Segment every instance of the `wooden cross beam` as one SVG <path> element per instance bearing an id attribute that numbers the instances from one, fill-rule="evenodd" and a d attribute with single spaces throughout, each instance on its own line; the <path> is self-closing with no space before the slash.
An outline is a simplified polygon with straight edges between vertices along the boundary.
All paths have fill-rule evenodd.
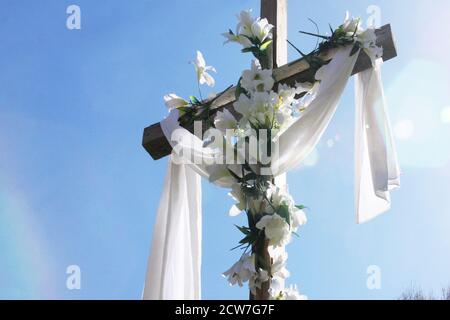
<path id="1" fill-rule="evenodd" d="M 297 82 L 301 82 L 312 81 L 314 76 L 309 64 L 306 60 L 302 58 L 287 64 L 287 0 L 261 0 L 261 16 L 268 18 L 269 22 L 275 26 L 273 31 L 274 35 L 274 40 L 271 53 L 272 55 L 273 75 L 276 83 L 282 83 L 293 85 Z M 142 145 L 155 161 L 169 155 L 172 149 L 161 128 L 160 124 L 156 123 L 144 129 Z M 387 61 L 397 56 L 397 52 L 393 36 L 390 25 L 388 24 L 376 30 L 377 40 L 377 45 L 383 47 L 383 60 Z M 226 108 L 234 114 L 233 104 L 235 100 L 235 87 L 232 87 L 212 103 L 212 109 L 216 111 Z M 373 67 L 369 58 L 362 50 L 353 70 L 353 75 Z M 330 49 L 319 53 L 319 57 L 325 61 L 330 61 L 333 57 L 336 51 L 335 49 Z"/>

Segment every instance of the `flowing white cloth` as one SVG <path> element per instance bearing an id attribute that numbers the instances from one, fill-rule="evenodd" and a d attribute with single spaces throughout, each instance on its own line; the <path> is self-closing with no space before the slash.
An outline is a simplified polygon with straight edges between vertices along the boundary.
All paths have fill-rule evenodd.
<path id="1" fill-rule="evenodd" d="M 381 60 L 378 60 L 373 68 L 359 73 L 355 79 L 355 96 L 356 106 L 355 129 L 355 205 L 357 216 L 357 223 L 364 223 L 390 209 L 390 191 L 400 186 L 400 171 L 397 159 L 396 150 L 386 106 L 381 77 Z"/>
<path id="2" fill-rule="evenodd" d="M 196 300 L 201 298 L 200 276 L 201 262 L 201 187 L 200 176 L 187 165 L 183 164 L 175 164 L 170 158 L 168 169 L 154 229 L 151 250 L 143 295 L 143 299 L 148 300 L 173 299 L 190 300 Z"/>
<path id="3" fill-rule="evenodd" d="M 163 131 L 174 149 L 170 162 L 164 190 L 158 211 L 144 292 L 143 299 L 200 299 L 201 222 L 200 187 L 199 175 L 211 179 L 212 167 L 216 172 L 218 165 L 201 162 L 188 164 L 175 164 L 174 159 L 191 160 L 190 154 L 208 160 L 214 159 L 214 151 L 203 146 L 203 141 L 178 125 L 178 110 L 173 110 L 161 124 Z M 355 192 L 357 223 L 365 222 L 387 210 L 390 205 L 389 190 L 399 185 L 399 171 L 388 117 L 386 112 L 380 73 L 380 61 L 375 67 L 360 74 L 356 79 L 356 95 Z M 339 49 L 332 61 L 317 72 L 316 78 L 321 80 L 319 92 L 302 116 L 279 136 L 279 157 L 272 162 L 272 171 L 275 176 L 280 176 L 299 165 L 314 149 L 330 122 L 335 112 L 339 101 L 353 70 L 358 54 L 350 55 L 351 47 Z M 213 180 L 216 184 L 223 187 L 230 187 L 233 182 L 228 179 Z"/>

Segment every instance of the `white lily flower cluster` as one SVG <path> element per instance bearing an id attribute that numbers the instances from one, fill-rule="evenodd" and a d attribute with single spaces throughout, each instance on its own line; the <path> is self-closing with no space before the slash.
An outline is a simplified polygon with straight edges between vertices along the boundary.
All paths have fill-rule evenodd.
<path id="1" fill-rule="evenodd" d="M 269 291 L 271 301 L 272 300 L 307 300 L 306 296 L 299 293 L 296 285 L 287 287 L 284 286 L 285 281 L 290 275 L 289 271 L 286 269 L 286 265 L 288 254 L 284 251 L 279 252 L 281 253 L 272 254 L 274 261 L 271 268 L 271 276 L 269 276 L 268 272 L 260 268 L 257 271 L 255 267 L 255 255 L 253 254 L 246 253 L 228 270 L 223 273 L 223 276 L 226 277 L 231 285 L 238 285 L 241 287 L 248 281 L 250 291 L 255 295 L 256 290 L 261 288 L 261 284 L 271 279 L 271 285 Z"/>
<path id="2" fill-rule="evenodd" d="M 276 134 L 289 127 L 312 100 L 319 87 L 309 83 L 299 84 L 294 87 L 280 83 L 276 89 L 272 69 L 263 69 L 257 59 L 252 61 L 251 68 L 243 72 L 237 89 L 240 94 L 233 106 L 239 117 L 235 117 L 231 112 L 225 109 L 216 113 L 214 121 L 215 128 L 224 135 L 233 129 L 236 144 L 245 142 L 248 137 L 255 137 L 256 130 L 261 129 L 270 130 Z M 245 211 L 249 215 L 257 216 L 253 232 L 257 232 L 269 241 L 269 251 L 274 251 L 287 245 L 291 240 L 292 233 L 296 232 L 300 226 L 306 223 L 305 213 L 296 206 L 291 196 L 270 182 L 266 184 L 263 194 L 255 195 L 245 194 L 241 182 L 236 181 L 232 186 L 229 194 L 236 202 L 230 210 L 230 215 L 235 216 Z M 286 268 L 287 252 L 275 255 L 271 254 L 272 262 L 270 268 L 266 270 L 257 267 L 255 254 L 245 253 L 239 261 L 224 273 L 231 285 L 242 285 L 247 282 L 252 293 L 265 282 L 270 281 L 270 293 L 273 299 L 281 297 L 285 298 L 294 296 L 293 289 L 284 288 L 284 281 L 290 275 Z M 252 19 L 249 11 L 242 11 L 239 17 L 239 22 L 236 33 L 230 32 L 223 35 L 231 42 L 241 43 L 245 48 L 266 41 L 271 38 L 270 32 L 272 28 L 265 19 Z M 221 178 L 232 179 L 229 172 L 225 172 L 222 167 Z M 299 100 L 298 95 L 307 93 Z M 213 173 L 214 180 L 218 174 Z"/>
<path id="3" fill-rule="evenodd" d="M 273 25 L 269 24 L 267 19 L 255 18 L 252 17 L 252 10 L 242 11 L 238 16 L 238 23 L 235 32 L 231 31 L 221 34 L 227 39 L 224 43 L 232 42 L 239 43 L 245 48 L 250 48 L 256 43 L 262 44 L 267 40 L 272 38 L 271 30 L 273 29 Z"/>
<path id="4" fill-rule="evenodd" d="M 248 92 L 252 94 L 259 92 L 271 91 L 274 85 L 274 80 L 272 76 L 272 70 L 267 69 L 263 70 L 258 60 L 254 59 L 252 62 L 251 69 L 249 70 L 245 70 L 242 74 L 241 82 L 241 86 Z"/>
<path id="5" fill-rule="evenodd" d="M 262 70 L 259 64 L 256 60 L 252 62 L 251 69 L 243 72 L 240 84 L 245 93 L 241 93 L 234 105 L 235 111 L 241 115 L 239 122 L 228 110 L 220 111 L 217 113 L 214 121 L 216 128 L 224 132 L 228 129 L 234 129 L 238 132 L 248 133 L 250 129 L 275 129 L 282 130 L 292 124 L 301 109 L 307 106 L 306 100 L 302 101 L 295 98 L 297 95 L 312 89 L 313 87 L 309 85 L 301 84 L 293 88 L 285 84 L 278 86 L 277 92 L 272 91 L 275 83 L 272 74 L 272 70 Z"/>
<path id="6" fill-rule="evenodd" d="M 359 43 L 361 47 L 371 59 L 372 62 L 382 57 L 383 53 L 383 49 L 376 44 L 377 37 L 375 32 L 375 28 L 369 28 L 364 30 L 361 25 L 361 18 L 352 18 L 349 12 L 347 11 L 344 23 L 342 26 L 343 31 L 350 37 L 353 36 L 355 37 L 355 41 Z"/>
<path id="7" fill-rule="evenodd" d="M 257 198 L 246 198 L 242 191 L 240 185 L 236 184 L 232 189 L 230 194 L 237 202 L 230 211 L 230 215 L 237 215 L 247 208 L 254 216 L 262 212 L 266 213 L 262 217 L 256 224 L 256 228 L 264 232 L 265 238 L 269 240 L 269 248 L 273 253 L 271 254 L 272 262 L 269 275 L 266 270 L 256 270 L 254 255 L 244 254 L 240 260 L 227 271 L 224 273 L 231 285 L 239 284 L 241 287 L 244 282 L 249 282 L 250 290 L 254 291 L 256 288 L 260 288 L 260 284 L 270 279 L 271 283 L 270 290 L 271 298 L 276 299 L 286 299 L 303 298 L 292 288 L 284 289 L 284 282 L 289 276 L 289 272 L 286 268 L 286 264 L 288 256 L 286 252 L 282 250 L 278 253 L 276 248 L 282 248 L 288 244 L 291 240 L 292 233 L 297 232 L 298 228 L 306 223 L 307 219 L 304 211 L 294 205 L 294 201 L 290 194 L 275 185 L 270 183 L 265 195 Z"/>
<path id="8" fill-rule="evenodd" d="M 296 207 L 293 199 L 291 195 L 271 183 L 264 198 L 268 200 L 262 200 L 265 211 L 267 214 L 262 217 L 256 225 L 257 228 L 264 231 L 266 237 L 269 241 L 269 245 L 276 247 L 284 247 L 290 242 L 292 233 L 297 231 L 299 227 L 306 224 L 307 220 L 304 211 Z"/>

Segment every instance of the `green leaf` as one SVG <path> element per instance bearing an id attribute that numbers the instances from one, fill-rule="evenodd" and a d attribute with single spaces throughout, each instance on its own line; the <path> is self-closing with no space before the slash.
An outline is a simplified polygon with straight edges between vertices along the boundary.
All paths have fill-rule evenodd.
<path id="1" fill-rule="evenodd" d="M 232 248 L 231 251 L 236 250 L 236 249 L 244 247 L 246 245 L 240 244 L 237 246 Z"/>
<path id="2" fill-rule="evenodd" d="M 246 236 L 238 242 L 241 244 L 248 244 L 250 241 L 250 235 L 248 235 Z"/>
<path id="3" fill-rule="evenodd" d="M 307 55 L 306 55 L 298 48 L 291 42 L 288 40 L 287 39 L 288 44 L 296 50 L 303 58 L 307 58 Z"/>
<path id="4" fill-rule="evenodd" d="M 339 27 L 339 28 L 334 31 L 336 32 L 334 32 L 332 37 L 334 38 L 338 38 L 341 37 L 346 36 L 346 32 L 344 30 L 342 26 Z"/>
<path id="5" fill-rule="evenodd" d="M 190 107 L 178 107 L 177 109 L 180 111 L 187 112 L 191 112 L 193 109 Z"/>
<path id="6" fill-rule="evenodd" d="M 235 225 L 237 229 L 243 233 L 243 234 L 248 235 L 252 232 L 251 231 L 248 227 L 241 227 L 237 225 Z"/>
<path id="7" fill-rule="evenodd" d="M 245 48 L 244 47 L 241 51 L 242 53 L 246 53 L 250 52 L 256 55 L 258 54 L 260 50 L 258 50 L 260 49 L 254 46 L 251 47 Z"/>
<path id="8" fill-rule="evenodd" d="M 330 27 L 331 34 L 334 34 L 334 31 L 330 23 L 329 25 L 329 29 Z"/>
<path id="9" fill-rule="evenodd" d="M 285 204 L 283 204 L 278 208 L 277 213 L 278 215 L 285 219 L 285 220 L 290 226 L 290 217 L 289 206 Z"/>
<path id="10" fill-rule="evenodd" d="M 325 36 L 321 35 L 308 32 L 302 31 L 298 31 L 303 34 L 312 36 L 324 39 L 325 40 L 330 40 L 330 37 L 329 36 Z"/>
<path id="11" fill-rule="evenodd" d="M 194 96 L 190 96 L 189 98 L 191 103 L 195 105 L 200 104 L 200 101 Z"/>
<path id="12" fill-rule="evenodd" d="M 255 46 L 259 44 L 259 39 L 255 37 L 250 37 L 246 35 L 241 34 L 240 36 L 242 36 L 250 40 L 251 43 Z"/>
<path id="13" fill-rule="evenodd" d="M 193 109 L 190 107 L 179 107 L 176 109 L 180 111 L 179 117 L 179 121 L 182 121 L 183 123 L 187 123 L 188 119 L 185 119 L 192 116 Z"/>
<path id="14" fill-rule="evenodd" d="M 260 50 L 263 51 L 267 50 L 268 47 L 272 44 L 273 40 L 271 39 L 266 41 L 260 46 Z"/>
<path id="15" fill-rule="evenodd" d="M 295 205 L 296 208 L 300 210 L 302 210 L 306 208 L 304 205 Z"/>
<path id="16" fill-rule="evenodd" d="M 248 92 L 243 88 L 242 87 L 241 83 L 242 77 L 241 77 L 238 82 L 236 87 L 235 94 L 235 99 L 238 100 L 241 94 L 249 95 L 248 94 Z"/>
<path id="17" fill-rule="evenodd" d="M 244 238 L 239 241 L 240 245 L 243 245 L 247 244 L 251 245 L 255 243 L 257 239 L 257 235 L 253 234 L 255 233 L 251 233 L 247 235 Z"/>

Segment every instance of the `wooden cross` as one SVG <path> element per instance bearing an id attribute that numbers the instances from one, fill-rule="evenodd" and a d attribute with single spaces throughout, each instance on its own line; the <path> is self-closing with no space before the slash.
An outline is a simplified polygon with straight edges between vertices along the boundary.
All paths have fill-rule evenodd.
<path id="1" fill-rule="evenodd" d="M 276 82 L 293 85 L 297 82 L 302 82 L 311 81 L 313 76 L 308 62 L 302 58 L 287 64 L 287 0 L 261 0 L 261 17 L 266 17 L 271 24 L 275 26 L 273 33 L 274 40 L 271 50 L 274 70 L 273 75 Z M 142 144 L 145 149 L 155 161 L 166 156 L 170 155 L 172 149 L 161 128 L 160 123 L 156 123 L 144 129 Z M 383 60 L 387 61 L 397 56 L 397 53 L 390 25 L 388 24 L 376 30 L 377 38 L 377 45 L 383 47 Z M 233 104 L 235 100 L 235 86 L 228 90 L 216 100 L 212 103 L 212 110 L 217 111 L 227 107 L 234 114 Z M 353 72 L 355 74 L 365 70 L 371 68 L 371 63 L 369 58 L 362 50 L 355 65 Z M 319 53 L 319 57 L 326 61 L 331 60 L 335 53 L 335 50 L 327 50 Z"/>
<path id="2" fill-rule="evenodd" d="M 271 58 L 270 67 L 273 67 L 273 76 L 276 83 L 282 83 L 294 86 L 296 82 L 314 82 L 314 73 L 308 62 L 303 58 L 287 63 L 287 0 L 261 0 L 261 17 L 267 18 L 269 23 L 274 25 L 273 34 L 273 44 L 269 50 L 269 55 Z M 156 123 L 144 129 L 142 145 L 155 161 L 171 154 L 172 149 L 161 128 L 160 124 Z M 376 30 L 377 40 L 377 45 L 383 48 L 383 60 L 386 61 L 396 57 L 397 53 L 390 25 L 388 24 Z M 232 87 L 212 103 L 211 109 L 216 112 L 225 108 L 235 115 L 233 104 L 235 101 L 235 87 Z M 368 69 L 372 67 L 370 58 L 361 50 L 352 74 L 355 74 Z M 265 300 L 269 298 L 268 290 L 271 282 L 263 283 L 262 288 L 254 295 L 250 294 L 250 299 Z M 319 53 L 318 57 L 325 61 L 330 61 L 336 52 L 336 49 L 327 49 Z M 271 261 L 266 246 L 260 253 L 265 259 Z"/>

